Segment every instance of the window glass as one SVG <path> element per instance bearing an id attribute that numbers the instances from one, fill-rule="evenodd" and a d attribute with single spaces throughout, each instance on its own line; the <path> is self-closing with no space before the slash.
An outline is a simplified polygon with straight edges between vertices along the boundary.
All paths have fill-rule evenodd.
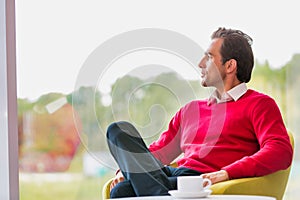
<path id="1" fill-rule="evenodd" d="M 299 56 L 300 49 L 291 47 L 298 43 L 300 32 L 293 27 L 279 28 L 271 25 L 269 30 L 280 35 L 265 35 L 265 23 L 258 21 L 253 25 L 253 13 L 244 14 L 245 10 L 235 12 L 241 16 L 241 21 L 234 21 L 231 17 L 222 15 L 225 4 L 213 11 L 199 8 L 210 8 L 213 4 L 201 5 L 197 0 L 186 3 L 170 1 L 153 1 L 147 3 L 136 0 L 100 2 L 96 1 L 80 2 L 68 0 L 64 1 L 53 0 L 39 1 L 30 0 L 24 1 L 18 0 L 16 4 L 18 110 L 20 200 L 49 199 L 71 200 L 100 199 L 103 184 L 114 175 L 117 166 L 109 154 L 105 139 L 106 127 L 114 121 L 127 120 L 135 124 L 148 144 L 155 140 L 167 126 L 170 119 L 181 106 L 190 101 L 207 97 L 212 90 L 200 87 L 201 72 L 197 68 L 197 64 L 208 44 L 210 34 L 222 24 L 232 28 L 239 27 L 254 38 L 253 52 L 257 58 L 249 87 L 267 93 L 275 99 L 279 106 L 288 129 L 294 133 L 296 147 L 299 142 L 299 117 L 300 102 L 299 89 L 300 85 Z M 285 197 L 288 200 L 300 195 L 300 156 L 296 149 L 290 179 Z M 262 7 L 261 3 L 247 5 L 256 10 L 257 19 L 265 18 L 265 10 L 256 9 Z M 279 22 L 297 18 L 285 14 L 286 20 L 278 19 L 278 11 L 269 14 Z M 273 47 L 269 40 L 278 42 L 278 46 L 286 52 Z M 293 38 L 293 42 L 285 42 L 289 38 Z M 151 38 L 158 39 L 156 44 Z M 282 41 L 274 37 L 283 37 Z"/>

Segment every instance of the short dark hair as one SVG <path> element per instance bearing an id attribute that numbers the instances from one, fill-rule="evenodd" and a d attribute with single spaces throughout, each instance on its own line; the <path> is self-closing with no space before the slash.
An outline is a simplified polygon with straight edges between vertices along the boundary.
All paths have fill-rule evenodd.
<path id="1" fill-rule="evenodd" d="M 251 78 L 251 75 L 254 64 L 254 58 L 251 46 L 253 42 L 252 38 L 246 34 L 239 30 L 230 29 L 222 28 L 221 27 L 212 34 L 211 39 L 220 38 L 224 39 L 223 40 L 222 47 L 221 45 L 220 53 L 222 57 L 222 63 L 225 64 L 225 62 L 231 59 L 235 59 L 237 62 L 237 77 L 239 81 L 244 82 L 249 82 Z"/>

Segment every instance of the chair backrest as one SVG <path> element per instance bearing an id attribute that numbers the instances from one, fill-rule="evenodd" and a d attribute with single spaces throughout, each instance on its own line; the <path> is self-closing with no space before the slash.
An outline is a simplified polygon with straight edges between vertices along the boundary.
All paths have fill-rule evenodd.
<path id="1" fill-rule="evenodd" d="M 292 165 L 288 168 L 288 169 L 277 172 L 278 174 L 275 173 L 272 178 L 271 176 L 269 180 L 270 181 L 275 181 L 279 182 L 278 185 L 279 185 L 278 192 L 277 200 L 281 200 L 283 198 L 286 188 L 290 174 L 291 169 Z M 291 144 L 292 146 L 294 151 L 294 139 L 293 135 L 290 131 L 288 132 L 290 139 Z M 273 191 L 276 188 L 272 188 Z"/>
<path id="2" fill-rule="evenodd" d="M 264 176 L 260 178 L 264 179 L 265 184 L 269 187 L 263 189 L 266 195 L 276 197 L 277 200 L 281 200 L 283 197 L 285 192 L 289 177 L 291 168 L 291 165 L 290 167 L 284 170 L 281 170 L 272 174 L 265 176 Z M 289 130 L 289 135 L 291 144 L 294 150 L 294 139 L 293 135 Z"/>

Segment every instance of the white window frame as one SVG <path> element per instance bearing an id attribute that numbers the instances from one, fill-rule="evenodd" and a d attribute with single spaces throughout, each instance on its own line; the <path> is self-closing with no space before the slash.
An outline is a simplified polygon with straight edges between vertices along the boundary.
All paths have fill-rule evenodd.
<path id="1" fill-rule="evenodd" d="M 15 200 L 19 199 L 19 184 L 18 149 L 18 137 L 17 104 L 16 81 L 16 57 L 15 22 L 15 0 L 0 0 L 0 160 L 1 164 L 0 171 L 0 200 Z"/>

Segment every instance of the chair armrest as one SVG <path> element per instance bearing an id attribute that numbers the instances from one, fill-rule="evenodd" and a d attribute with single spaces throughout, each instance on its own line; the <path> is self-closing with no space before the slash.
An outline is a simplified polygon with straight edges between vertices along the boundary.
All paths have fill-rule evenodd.
<path id="1" fill-rule="evenodd" d="M 274 197 L 278 200 L 282 199 L 286 186 L 291 166 L 288 169 L 275 172 L 275 173 L 260 177 L 256 177 L 236 179 L 231 180 L 218 183 L 211 186 L 212 194 L 236 194 L 255 195 L 270 196 Z"/>
<path id="2" fill-rule="evenodd" d="M 110 197 L 110 185 L 113 180 L 113 178 L 110 179 L 106 182 L 105 183 L 103 186 L 102 191 L 102 198 L 103 200 L 111 198 Z"/>
<path id="3" fill-rule="evenodd" d="M 245 178 L 230 180 L 218 183 L 215 184 L 211 186 L 212 194 L 245 194 L 256 193 L 257 191 L 257 189 L 261 183 L 261 178 L 255 177 L 253 178 Z"/>

